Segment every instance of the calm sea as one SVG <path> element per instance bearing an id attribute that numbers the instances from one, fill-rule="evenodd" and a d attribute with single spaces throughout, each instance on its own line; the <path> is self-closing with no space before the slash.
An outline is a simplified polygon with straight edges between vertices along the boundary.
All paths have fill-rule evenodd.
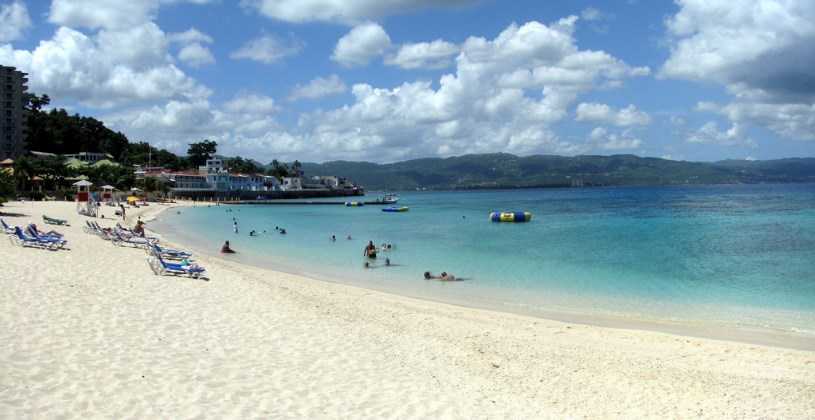
<path id="1" fill-rule="evenodd" d="M 758 327 L 815 334 L 815 185 L 741 185 L 729 186 L 608 188 L 402 193 L 400 204 L 411 207 L 407 213 L 384 213 L 379 206 L 354 207 L 334 206 L 205 206 L 167 212 L 152 226 L 172 239 L 215 254 L 225 239 L 230 241 L 240 260 L 254 265 L 423 298 L 523 312 L 582 314 L 685 323 L 716 322 L 726 326 Z M 520 224 L 488 222 L 489 211 L 532 211 L 533 222 Z M 394 244 L 391 252 L 381 253 L 373 268 L 364 268 L 363 247 L 369 241 Z M 467 280 L 450 283 L 423 280 L 423 271 L 452 273 Z M 286 228 L 287 235 L 277 234 L 275 226 Z M 233 217 L 238 221 L 239 233 L 233 233 Z M 389 258 L 394 266 L 384 267 L 384 257 Z M 260 232 L 256 238 L 248 235 L 251 229 Z"/>

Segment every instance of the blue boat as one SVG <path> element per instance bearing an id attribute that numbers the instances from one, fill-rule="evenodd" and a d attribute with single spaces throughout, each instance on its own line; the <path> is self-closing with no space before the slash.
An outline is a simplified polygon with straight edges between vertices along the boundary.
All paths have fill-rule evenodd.
<path id="1" fill-rule="evenodd" d="M 407 212 L 409 209 L 409 207 L 403 206 L 399 207 L 387 207 L 382 209 L 383 212 Z"/>

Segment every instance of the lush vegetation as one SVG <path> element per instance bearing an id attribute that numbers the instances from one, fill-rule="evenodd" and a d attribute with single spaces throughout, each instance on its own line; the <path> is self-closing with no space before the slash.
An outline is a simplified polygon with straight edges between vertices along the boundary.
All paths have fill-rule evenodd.
<path id="1" fill-rule="evenodd" d="M 654 158 L 643 158 L 631 155 L 565 157 L 542 155 L 522 157 L 501 153 L 495 154 L 468 155 L 448 158 L 419 159 L 389 164 L 337 161 L 320 164 L 307 163 L 302 166 L 307 173 L 315 175 L 337 175 L 347 177 L 369 189 L 412 189 L 417 188 L 444 189 L 555 187 L 577 185 L 654 185 L 780 182 L 815 182 L 815 158 L 791 159 L 764 161 L 726 161 L 710 163 L 677 161 Z"/>

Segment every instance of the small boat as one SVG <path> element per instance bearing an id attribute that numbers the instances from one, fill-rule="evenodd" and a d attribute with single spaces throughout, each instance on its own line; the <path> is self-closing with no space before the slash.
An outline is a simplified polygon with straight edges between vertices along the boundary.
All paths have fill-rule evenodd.
<path id="1" fill-rule="evenodd" d="M 378 204 L 395 204 L 399 201 L 399 197 L 395 194 L 387 194 L 383 196 L 376 199 L 373 203 Z"/>
<path id="2" fill-rule="evenodd" d="M 364 206 L 364 203 L 362 202 L 356 201 L 352 201 L 350 202 L 345 202 L 345 206 L 348 207 L 359 207 Z"/>
<path id="3" fill-rule="evenodd" d="M 387 207 L 382 209 L 383 212 L 405 212 L 409 211 L 409 207 L 405 206 L 397 207 L 393 206 L 391 207 Z"/>

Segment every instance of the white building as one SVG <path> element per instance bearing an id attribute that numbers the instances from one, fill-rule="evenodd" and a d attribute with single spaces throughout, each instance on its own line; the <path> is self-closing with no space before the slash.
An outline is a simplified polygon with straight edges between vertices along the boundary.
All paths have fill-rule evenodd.
<path id="1" fill-rule="evenodd" d="M 303 189 L 302 178 L 298 177 L 283 177 L 282 188 L 285 191 L 298 191 Z"/>

